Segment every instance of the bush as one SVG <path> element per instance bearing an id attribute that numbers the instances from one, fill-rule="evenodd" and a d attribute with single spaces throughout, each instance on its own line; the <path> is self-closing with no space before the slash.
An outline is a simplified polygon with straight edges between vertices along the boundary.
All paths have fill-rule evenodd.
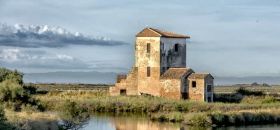
<path id="1" fill-rule="evenodd" d="M 22 74 L 16 71 L 12 71 L 7 69 L 1 68 L 0 69 L 0 101 L 8 107 L 9 107 L 16 111 L 20 111 L 22 107 L 20 106 L 29 104 L 30 105 L 35 106 L 40 110 L 42 111 L 43 110 L 43 106 L 39 103 L 39 101 L 32 98 L 31 99 L 30 92 L 30 87 L 24 87 L 23 85 Z"/>
<path id="2" fill-rule="evenodd" d="M 28 94 L 36 94 L 37 90 L 36 86 L 33 84 L 25 84 L 24 83 L 23 88 Z"/>
<path id="3" fill-rule="evenodd" d="M 214 94 L 214 98 L 213 96 L 215 102 L 219 102 L 232 103 L 238 103 L 242 100 L 243 96 L 240 94 L 236 93 L 233 93 L 229 94 Z"/>
<path id="4" fill-rule="evenodd" d="M 159 113 L 151 114 L 150 117 L 151 120 L 156 120 L 162 122 L 166 121 L 173 122 L 182 122 L 184 120 L 183 113 L 179 112 L 172 112 L 170 113 Z"/>
<path id="5" fill-rule="evenodd" d="M 64 129 L 78 129 L 82 127 L 86 122 L 89 118 L 89 114 L 87 110 L 87 109 L 82 108 L 77 105 L 77 103 L 73 102 L 72 102 L 69 100 L 67 100 L 63 105 L 61 111 L 62 109 L 61 114 L 62 114 L 61 117 L 63 118 L 63 122 L 61 126 L 63 130 Z"/>
<path id="6" fill-rule="evenodd" d="M 263 96 L 264 95 L 262 91 L 251 91 L 247 90 L 243 87 L 240 87 L 240 88 L 236 90 L 236 94 L 237 93 L 247 96 Z"/>
<path id="7" fill-rule="evenodd" d="M 0 106 L 0 122 L 4 122 L 6 119 L 4 113 L 4 111 L 3 106 Z"/>
<path id="8" fill-rule="evenodd" d="M 0 68 L 0 82 L 2 82 L 6 80 L 10 80 L 14 81 L 14 82 L 19 84 L 22 85 L 23 83 L 23 74 L 17 71 L 18 70 L 13 71 L 5 68 Z"/>
<path id="9" fill-rule="evenodd" d="M 28 98 L 25 96 L 29 96 L 25 94 L 24 90 L 19 84 L 14 82 L 10 80 L 6 80 L 0 83 L 0 101 L 3 102 L 7 102 L 9 101 L 14 102 L 18 100 L 27 100 L 24 98 Z"/>
<path id="10" fill-rule="evenodd" d="M 6 122 L 6 120 L 3 106 L 0 105 L 0 130 L 10 130 L 15 129 L 13 126 Z"/>
<path id="11" fill-rule="evenodd" d="M 204 127 L 212 125 L 212 121 L 210 116 L 206 113 L 189 113 L 191 114 L 187 114 L 185 117 L 184 123 L 192 126 L 197 126 Z"/>

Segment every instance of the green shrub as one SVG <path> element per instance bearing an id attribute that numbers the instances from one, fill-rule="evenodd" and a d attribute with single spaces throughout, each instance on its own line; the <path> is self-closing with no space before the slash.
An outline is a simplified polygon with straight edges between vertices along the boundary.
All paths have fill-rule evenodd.
<path id="1" fill-rule="evenodd" d="M 243 87 L 240 87 L 240 88 L 236 90 L 236 94 L 237 93 L 248 96 L 261 96 L 265 94 L 261 91 L 251 91 L 247 90 Z"/>
<path id="2" fill-rule="evenodd" d="M 23 88 L 27 93 L 32 94 L 36 94 L 37 90 L 36 86 L 34 84 L 28 83 L 30 84 L 25 84 L 24 83 Z"/>
<path id="3" fill-rule="evenodd" d="M 61 126 L 64 129 L 77 129 L 82 127 L 86 122 L 89 118 L 89 114 L 87 110 L 87 109 L 81 107 L 77 105 L 78 104 L 69 100 L 67 100 L 63 105 L 61 111 L 61 117 L 63 118 L 63 122 Z"/>
<path id="4" fill-rule="evenodd" d="M 43 111 L 44 110 L 42 105 L 40 104 L 38 100 L 33 99 L 30 94 L 32 92 L 28 91 L 30 87 L 24 87 L 23 85 L 22 74 L 16 71 L 12 71 L 7 69 L 1 68 L 0 69 L 0 102 L 4 104 L 5 104 L 5 106 L 9 107 L 16 111 L 20 111 L 22 105 L 26 105 L 28 104 L 34 106 L 36 106 L 38 109 L 39 110 Z"/>
<path id="5" fill-rule="evenodd" d="M 2 82 L 6 80 L 11 80 L 21 85 L 23 84 L 23 74 L 17 71 L 18 70 L 13 71 L 5 68 L 0 68 L 0 82 Z"/>
<path id="6" fill-rule="evenodd" d="M 24 97 L 25 99 L 27 95 L 24 93 L 24 89 L 22 88 L 20 84 L 16 83 L 11 80 L 6 80 L 0 83 L 0 101 L 2 102 L 6 102 L 10 101 L 15 102 L 17 100 L 25 100 Z"/>
<path id="7" fill-rule="evenodd" d="M 168 113 L 164 112 L 166 113 L 154 113 L 150 115 L 150 119 L 152 120 L 156 120 L 162 122 L 166 121 L 169 122 L 167 121 L 172 122 L 182 122 L 184 119 L 183 113 L 179 112 L 172 112 Z"/>
<path id="8" fill-rule="evenodd" d="M 14 127 L 10 124 L 6 122 L 6 119 L 4 111 L 4 107 L 0 105 L 0 130 L 12 130 L 16 128 Z"/>
<path id="9" fill-rule="evenodd" d="M 228 116 L 219 112 L 215 112 L 217 113 L 212 113 L 211 115 L 211 119 L 213 124 L 220 125 L 227 124 L 229 122 L 228 117 Z"/>
<path id="10" fill-rule="evenodd" d="M 220 94 L 220 93 L 218 94 L 214 94 L 213 97 L 214 95 L 213 99 L 215 102 L 219 102 L 232 103 L 238 103 L 242 100 L 243 96 L 241 94 L 237 93 L 224 94 Z"/>
<path id="11" fill-rule="evenodd" d="M 4 112 L 4 110 L 3 106 L 0 105 L 0 122 L 4 122 L 6 120 Z"/>
<path id="12" fill-rule="evenodd" d="M 191 114 L 187 114 L 185 117 L 184 123 L 192 126 L 198 126 L 203 127 L 210 126 L 212 125 L 212 121 L 210 116 L 206 113 L 189 113 Z"/>

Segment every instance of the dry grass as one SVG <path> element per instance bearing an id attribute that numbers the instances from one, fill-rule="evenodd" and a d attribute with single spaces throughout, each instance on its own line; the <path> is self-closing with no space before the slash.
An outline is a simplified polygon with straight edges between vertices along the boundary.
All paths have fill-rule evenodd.
<path id="1" fill-rule="evenodd" d="M 131 96 L 129 97 L 125 96 L 121 96 L 111 97 L 104 93 L 99 93 L 87 91 L 66 91 L 68 92 L 53 93 L 49 93 L 45 95 L 37 95 L 36 98 L 42 101 L 42 103 L 46 105 L 49 110 L 56 110 L 60 108 L 58 104 L 62 104 L 67 100 L 73 101 L 78 103 L 83 107 L 87 107 L 89 111 L 108 112 L 117 112 L 115 111 L 124 112 L 153 112 L 162 111 L 195 112 L 200 112 L 215 111 L 217 110 L 226 112 L 229 111 L 252 110 L 264 109 L 268 109 L 273 108 L 280 109 L 280 102 L 276 101 L 272 98 L 267 96 L 265 97 L 259 97 L 257 98 L 252 96 L 245 98 L 243 102 L 239 103 L 213 103 L 195 102 L 183 100 L 173 100 L 162 98 L 157 97 L 135 96 Z"/>
<path id="2" fill-rule="evenodd" d="M 52 112 L 31 112 L 29 111 L 15 112 L 11 110 L 7 109 L 5 111 L 5 115 L 7 119 L 7 121 L 15 126 L 20 129 L 25 129 L 29 130 L 34 129 L 47 130 L 51 129 L 54 130 L 58 129 L 58 125 L 57 122 L 59 119 L 58 115 L 56 113 Z"/>
<path id="3" fill-rule="evenodd" d="M 261 97 L 250 96 L 246 97 L 241 103 L 214 103 L 196 102 L 185 100 L 174 100 L 157 97 L 143 96 L 119 96 L 113 97 L 109 96 L 105 93 L 99 93 L 88 91 L 67 91 L 56 93 L 52 92 L 44 95 L 37 95 L 36 98 L 41 100 L 42 103 L 45 104 L 48 110 L 58 111 L 61 110 L 61 105 L 58 104 L 64 104 L 64 102 L 69 100 L 77 103 L 79 107 L 86 110 L 90 112 L 105 112 L 124 113 L 128 112 L 139 113 L 144 113 L 151 116 L 151 119 L 162 121 L 183 122 L 187 124 L 196 125 L 200 125 L 204 124 L 209 125 L 215 124 L 220 125 L 224 122 L 229 125 L 252 124 L 261 122 L 268 123 L 274 123 L 280 121 L 280 102 L 269 96 L 259 96 Z"/>
<path id="4" fill-rule="evenodd" d="M 19 122 L 29 120 L 58 120 L 59 118 L 59 117 L 56 113 L 52 112 L 33 112 L 27 111 L 15 112 L 11 110 L 7 109 L 5 109 L 5 114 L 8 120 L 8 121 L 13 122 Z"/>

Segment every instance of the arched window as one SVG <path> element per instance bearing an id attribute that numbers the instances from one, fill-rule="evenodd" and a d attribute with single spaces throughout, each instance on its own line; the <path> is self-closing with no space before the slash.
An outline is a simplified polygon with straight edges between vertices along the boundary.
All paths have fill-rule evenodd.
<path id="1" fill-rule="evenodd" d="M 174 48 L 176 53 L 177 52 L 179 51 L 179 45 L 180 44 L 176 43 Z"/>

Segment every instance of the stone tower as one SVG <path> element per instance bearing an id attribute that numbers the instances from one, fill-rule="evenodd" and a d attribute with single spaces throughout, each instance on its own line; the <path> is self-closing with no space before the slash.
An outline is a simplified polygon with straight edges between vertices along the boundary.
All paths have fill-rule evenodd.
<path id="1" fill-rule="evenodd" d="M 136 35 L 135 54 L 135 65 L 138 69 L 138 89 L 143 93 L 147 94 L 160 95 L 159 91 L 160 87 L 159 83 L 160 76 L 169 68 L 177 68 L 186 67 L 186 39 L 191 37 L 188 36 L 176 34 L 169 32 L 164 32 L 157 29 L 151 28 L 145 28 L 140 32 Z"/>
<path id="2" fill-rule="evenodd" d="M 186 99 L 202 101 L 206 101 L 210 102 L 213 101 L 213 88 L 214 84 L 212 75 L 208 73 L 196 73 L 190 68 L 186 67 L 186 42 L 190 37 L 185 35 L 177 34 L 156 29 L 152 28 L 145 28 L 140 32 L 136 35 L 135 52 L 135 63 L 130 72 L 126 75 L 117 75 L 117 81 L 113 87 L 110 87 L 109 91 L 110 95 L 114 96 L 121 95 L 148 95 L 164 97 L 172 99 Z"/>

